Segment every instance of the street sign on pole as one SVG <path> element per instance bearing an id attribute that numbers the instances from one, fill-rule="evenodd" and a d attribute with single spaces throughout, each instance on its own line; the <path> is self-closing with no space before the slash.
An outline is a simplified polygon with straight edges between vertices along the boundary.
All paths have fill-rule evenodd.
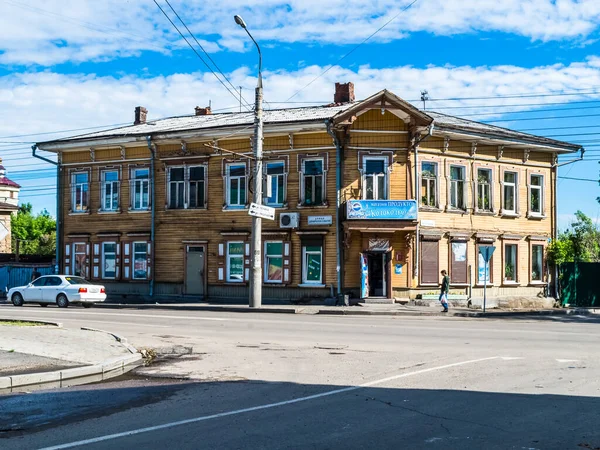
<path id="1" fill-rule="evenodd" d="M 484 261 L 484 292 L 483 307 L 483 311 L 485 314 L 486 306 L 486 294 L 487 288 L 488 268 L 489 262 L 495 250 L 495 246 L 487 245 L 485 246 L 479 246 L 479 253 Z M 478 274 L 479 277 L 479 271 Z"/>
<path id="2" fill-rule="evenodd" d="M 248 214 L 252 216 L 271 220 L 275 220 L 275 208 L 270 207 L 254 203 L 251 203 L 249 209 Z"/>

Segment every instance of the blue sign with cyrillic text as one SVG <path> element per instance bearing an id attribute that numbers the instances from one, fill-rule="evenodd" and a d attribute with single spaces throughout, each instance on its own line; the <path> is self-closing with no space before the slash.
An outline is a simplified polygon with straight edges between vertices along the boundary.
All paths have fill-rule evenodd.
<path id="1" fill-rule="evenodd" d="M 402 200 L 398 201 L 390 200 L 349 200 L 347 203 L 347 219 L 388 220 L 416 220 L 417 216 L 417 204 L 415 200 Z"/>

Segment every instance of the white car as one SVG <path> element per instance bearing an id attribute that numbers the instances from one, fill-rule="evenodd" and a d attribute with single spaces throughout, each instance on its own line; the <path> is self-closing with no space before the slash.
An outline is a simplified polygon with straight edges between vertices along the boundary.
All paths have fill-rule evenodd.
<path id="1" fill-rule="evenodd" d="M 106 298 L 105 286 L 93 284 L 81 277 L 64 275 L 46 275 L 38 278 L 34 281 L 26 286 L 16 287 L 12 288 L 8 291 L 7 298 L 11 300 L 14 306 L 21 306 L 25 303 L 37 303 L 41 306 L 46 306 L 49 304 L 55 304 L 62 308 L 66 308 L 71 304 L 81 304 L 86 307 L 90 307 L 97 302 L 104 302 Z"/>

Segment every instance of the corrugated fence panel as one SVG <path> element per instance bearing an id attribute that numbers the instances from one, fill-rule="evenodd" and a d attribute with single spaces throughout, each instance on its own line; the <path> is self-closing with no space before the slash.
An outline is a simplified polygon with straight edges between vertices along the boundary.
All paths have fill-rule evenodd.
<path id="1" fill-rule="evenodd" d="M 33 271 L 33 267 L 24 267 L 4 266 L 0 268 L 0 292 L 5 296 L 8 290 L 14 287 L 27 285 L 31 280 Z M 37 271 L 42 275 L 48 275 L 54 272 L 53 266 L 41 267 L 43 266 L 37 266 Z"/>
<path id="2" fill-rule="evenodd" d="M 600 306 L 600 286 L 597 281 L 598 275 L 600 272 L 600 263 L 565 263 L 560 266 L 561 274 L 561 299 L 563 306 L 567 304 L 571 306 L 584 307 L 596 307 Z"/>

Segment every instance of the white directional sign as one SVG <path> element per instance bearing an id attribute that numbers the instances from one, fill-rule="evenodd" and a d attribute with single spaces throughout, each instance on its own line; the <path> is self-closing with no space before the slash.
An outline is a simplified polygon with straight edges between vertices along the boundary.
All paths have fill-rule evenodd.
<path id="1" fill-rule="evenodd" d="M 251 203 L 248 214 L 254 216 L 262 218 L 271 220 L 275 220 L 275 208 L 270 207 L 263 205 L 259 205 L 255 203 Z"/>

